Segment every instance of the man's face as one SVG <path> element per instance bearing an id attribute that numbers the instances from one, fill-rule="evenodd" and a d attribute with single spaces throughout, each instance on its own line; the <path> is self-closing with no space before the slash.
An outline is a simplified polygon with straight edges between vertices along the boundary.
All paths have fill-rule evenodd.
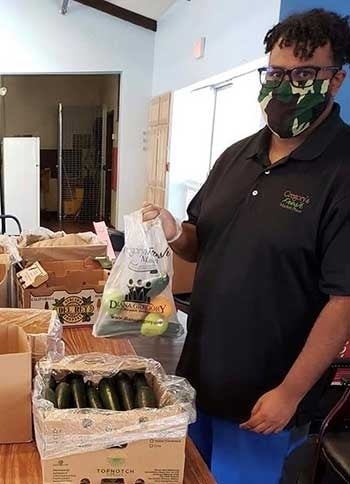
<path id="1" fill-rule="evenodd" d="M 278 44 L 276 44 L 270 53 L 269 66 L 290 69 L 297 67 L 309 66 L 318 67 L 338 67 L 335 62 L 330 44 L 326 44 L 325 46 L 317 48 L 311 58 L 306 60 L 302 60 L 294 55 L 294 46 L 280 48 Z M 330 93 L 334 98 L 343 83 L 345 76 L 345 72 L 342 70 L 335 75 L 330 71 L 320 71 L 318 74 L 317 79 L 330 79 L 334 76 L 330 84 Z"/>

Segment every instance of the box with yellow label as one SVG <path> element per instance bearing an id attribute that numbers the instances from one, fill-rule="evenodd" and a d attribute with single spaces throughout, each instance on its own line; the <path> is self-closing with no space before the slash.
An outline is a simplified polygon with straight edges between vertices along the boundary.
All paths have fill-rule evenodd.
<path id="1" fill-rule="evenodd" d="M 84 261 L 41 261 L 42 268 L 48 273 L 48 280 L 36 288 L 32 287 L 24 288 L 18 281 L 18 307 L 23 308 L 44 309 L 56 311 L 63 326 L 71 326 L 92 325 L 97 317 L 101 301 L 104 286 L 108 276 L 107 271 L 103 270 L 100 265 L 94 261 L 88 259 Z"/>

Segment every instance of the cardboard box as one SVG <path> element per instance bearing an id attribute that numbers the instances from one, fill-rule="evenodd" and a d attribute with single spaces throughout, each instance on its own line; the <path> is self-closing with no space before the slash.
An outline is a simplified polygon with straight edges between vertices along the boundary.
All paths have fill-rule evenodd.
<path id="1" fill-rule="evenodd" d="M 41 334 L 48 333 L 51 324 L 56 317 L 56 313 L 54 311 L 42 310 L 21 309 L 9 308 L 0 308 L 0 326 L 15 326 L 20 327 L 28 334 Z"/>
<path id="2" fill-rule="evenodd" d="M 30 287 L 25 289 L 18 282 L 18 303 L 19 307 L 24 308 L 43 309 L 56 311 L 63 326 L 71 326 L 92 325 L 96 320 L 101 302 L 104 286 L 108 276 L 107 272 L 103 270 L 99 264 L 92 261 L 68 261 L 47 261 L 41 262 L 42 266 L 49 275 L 49 279 L 44 284 L 37 288 Z"/>
<path id="3" fill-rule="evenodd" d="M 64 356 L 64 343 L 61 339 L 62 333 L 62 327 L 58 320 L 56 311 L 26 309 L 0 308 L 0 327 L 13 326 L 22 328 L 26 334 L 31 349 L 32 365 L 32 369 L 34 373 L 35 364 L 49 353 L 52 355 L 60 356 Z"/>
<path id="4" fill-rule="evenodd" d="M 185 456 L 185 445 L 188 425 L 195 421 L 195 392 L 187 380 L 179 377 L 167 376 L 158 362 L 132 355 L 120 356 L 98 353 L 67 356 L 58 361 L 49 362 L 42 360 L 39 364 L 33 392 L 33 413 L 37 447 L 41 456 L 44 479 L 44 484 L 170 484 L 181 484 L 183 479 Z M 98 382 L 105 377 L 110 377 L 121 371 L 132 375 L 136 372 L 144 373 L 148 383 L 154 391 L 158 405 L 157 409 L 141 408 L 125 411 L 109 411 L 97 409 L 56 409 L 43 398 L 43 387 L 53 373 L 59 381 L 72 371 L 81 374 L 86 379 Z"/>
<path id="5" fill-rule="evenodd" d="M 0 398 L 0 443 L 12 443 L 27 442 L 32 440 L 31 394 L 31 383 L 32 379 L 31 364 L 31 353 L 28 341 L 25 332 L 21 328 L 14 326 L 0 326 L 0 379 L 1 383 Z"/>
<path id="6" fill-rule="evenodd" d="M 34 247 L 30 244 L 40 241 L 40 236 L 30 235 L 24 236 L 19 238 L 18 249 L 20 255 L 25 262 L 46 261 L 54 261 L 81 260 L 90 257 L 104 257 L 107 253 L 107 245 L 99 240 L 97 236 L 93 233 L 89 233 L 85 234 L 76 234 L 76 235 L 84 238 L 88 243 L 84 245 L 66 245 L 42 247 Z M 56 234 L 50 238 L 60 239 L 64 235 L 63 233 L 58 235 Z"/>
<path id="7" fill-rule="evenodd" d="M 154 439 L 132 442 L 118 448 L 105 449 L 100 451 L 66 456 L 59 458 L 42 460 L 43 484 L 156 484 L 182 484 L 184 472 L 186 437 L 179 439 Z"/>

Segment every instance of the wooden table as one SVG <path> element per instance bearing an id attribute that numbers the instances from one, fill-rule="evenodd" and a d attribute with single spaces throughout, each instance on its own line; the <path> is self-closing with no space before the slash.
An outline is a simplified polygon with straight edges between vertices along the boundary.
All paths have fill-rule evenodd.
<path id="1" fill-rule="evenodd" d="M 0 445 L 0 484 L 42 484 L 41 468 L 39 455 L 36 448 L 35 443 L 25 444 Z M 64 338 L 66 345 L 66 354 L 84 353 L 92 351 L 110 353 L 118 355 L 123 355 L 135 353 L 133 348 L 127 340 L 115 340 L 97 339 L 91 336 L 91 329 L 87 328 L 65 329 Z M 186 449 L 186 459 L 184 484 L 215 484 L 215 481 L 191 440 L 188 438 Z"/>

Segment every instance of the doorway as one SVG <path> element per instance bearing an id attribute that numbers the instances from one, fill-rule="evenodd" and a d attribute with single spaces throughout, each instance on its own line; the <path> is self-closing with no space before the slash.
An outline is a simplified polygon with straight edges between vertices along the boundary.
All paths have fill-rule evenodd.
<path id="1" fill-rule="evenodd" d="M 1 138 L 38 138 L 40 147 L 40 225 L 55 230 L 64 230 L 68 232 L 91 230 L 93 221 L 104 220 L 109 227 L 115 225 L 116 211 L 115 203 L 116 195 L 112 180 L 117 174 L 112 172 L 118 168 L 113 162 L 118 144 L 119 98 L 120 74 L 98 74 L 96 75 L 10 75 L 2 76 L 2 85 L 8 89 L 5 97 L 1 98 L 3 123 L 1 134 Z"/>

